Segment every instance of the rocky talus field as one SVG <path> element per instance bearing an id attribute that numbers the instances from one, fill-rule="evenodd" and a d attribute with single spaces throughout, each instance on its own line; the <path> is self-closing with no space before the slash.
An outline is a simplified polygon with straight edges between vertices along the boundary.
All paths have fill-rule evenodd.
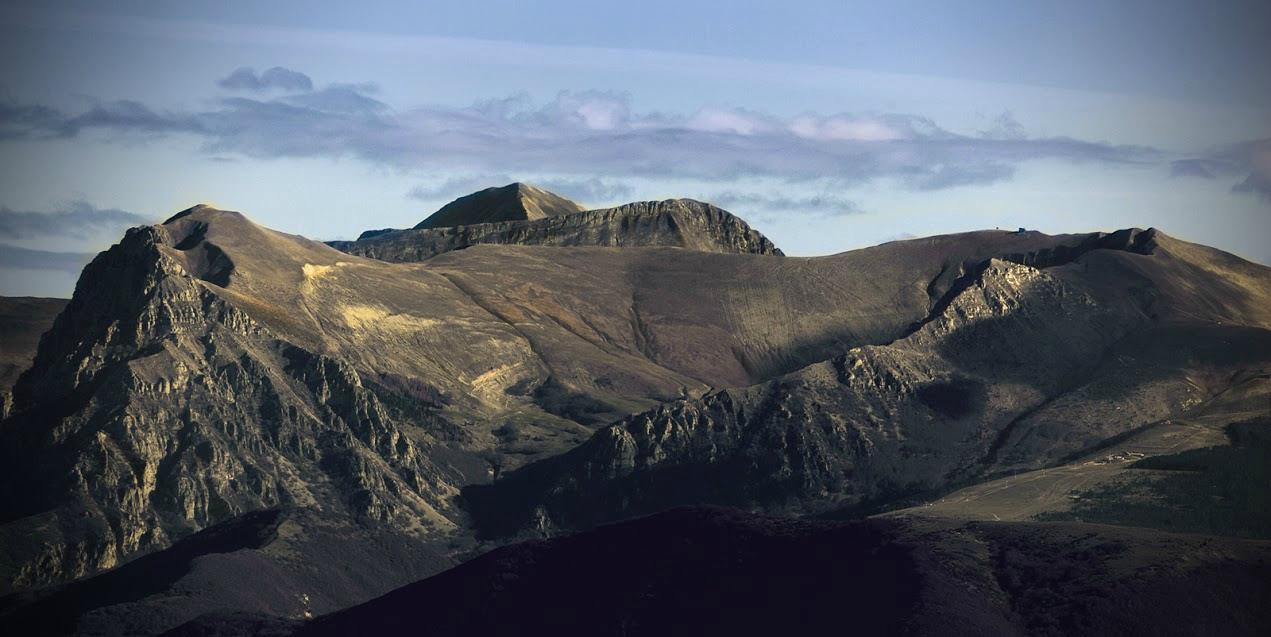
<path id="1" fill-rule="evenodd" d="M 708 203 L 679 199 L 592 210 L 534 186 L 514 184 L 461 197 L 410 229 L 370 230 L 354 241 L 319 241 L 259 226 L 246 214 L 197 205 L 157 225 L 134 228 L 84 268 L 72 299 L 0 298 L 0 632 L 6 634 L 150 635 L 556 634 L 565 635 L 774 634 L 832 630 L 870 634 L 1266 634 L 1271 627 L 1271 268 L 1149 228 L 1066 235 L 992 230 L 907 240 L 821 257 L 790 257 L 742 219 Z"/>

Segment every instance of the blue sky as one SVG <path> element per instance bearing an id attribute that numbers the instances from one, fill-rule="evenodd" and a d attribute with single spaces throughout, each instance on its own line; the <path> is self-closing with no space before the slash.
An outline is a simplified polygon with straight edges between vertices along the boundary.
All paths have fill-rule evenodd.
<path id="1" fill-rule="evenodd" d="M 1073 232 L 1152 226 L 1268 264 L 1271 253 L 1271 9 L 1259 2 L 981 3 L 909 2 L 700 3 L 684 2 L 264 3 L 18 2 L 0 8 L 0 46 L 6 60 L 0 88 L 0 294 L 68 296 L 86 256 L 111 244 L 129 226 L 157 220 L 200 201 L 242 211 L 267 226 L 320 239 L 353 237 L 363 229 L 414 224 L 454 196 L 515 180 L 536 183 L 593 206 L 680 195 L 713 201 L 745 217 L 792 255 L 828 254 L 902 237 L 996 227 Z"/>

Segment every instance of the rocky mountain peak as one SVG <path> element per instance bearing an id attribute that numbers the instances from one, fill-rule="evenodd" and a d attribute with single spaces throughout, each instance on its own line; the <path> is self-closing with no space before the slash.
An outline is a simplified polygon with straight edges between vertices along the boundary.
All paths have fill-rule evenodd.
<path id="1" fill-rule="evenodd" d="M 584 207 L 568 199 L 529 184 L 515 182 L 505 186 L 488 188 L 459 198 L 445 205 L 414 228 L 420 229 L 450 227 L 493 222 L 534 220 L 584 211 Z"/>
<path id="2" fill-rule="evenodd" d="M 187 217 L 208 211 L 217 210 L 209 204 L 199 203 L 181 211 L 164 221 L 162 225 L 167 225 Z"/>

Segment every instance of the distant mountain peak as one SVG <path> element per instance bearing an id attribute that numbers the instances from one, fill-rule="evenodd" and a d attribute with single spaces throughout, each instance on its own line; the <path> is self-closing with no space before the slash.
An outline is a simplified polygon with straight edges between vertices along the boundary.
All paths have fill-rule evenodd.
<path id="1" fill-rule="evenodd" d="M 208 210 L 215 210 L 210 204 L 200 203 L 181 211 L 164 221 L 162 225 L 166 225 L 174 222 L 186 217 Z"/>
<path id="2" fill-rule="evenodd" d="M 407 230 L 382 229 L 365 231 L 356 241 L 334 241 L 327 244 L 344 252 L 386 261 L 418 262 L 446 252 L 480 244 L 504 244 L 553 246 L 678 247 L 698 251 L 782 255 L 773 243 L 738 217 L 713 205 L 690 199 L 670 199 L 661 201 L 638 201 L 611 208 L 580 211 L 494 222 L 465 223 L 457 226 L 418 227 Z M 542 190 L 523 184 L 513 184 L 498 190 L 517 188 L 525 192 Z"/>
<path id="3" fill-rule="evenodd" d="M 573 201 L 532 185 L 520 182 L 516 182 L 500 187 L 492 187 L 463 196 L 445 205 L 414 228 L 421 229 L 447 227 L 506 221 L 533 220 L 584 211 L 584 207 Z"/>

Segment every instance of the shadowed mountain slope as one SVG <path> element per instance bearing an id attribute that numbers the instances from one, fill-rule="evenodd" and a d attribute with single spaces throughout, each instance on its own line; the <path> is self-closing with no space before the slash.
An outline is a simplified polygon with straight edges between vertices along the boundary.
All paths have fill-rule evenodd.
<path id="1" fill-rule="evenodd" d="M 221 612 L 252 613 L 285 621 L 297 621 L 357 604 L 452 566 L 455 562 L 435 546 L 406 540 L 388 526 L 350 527 L 348 523 L 330 519 L 330 512 L 307 509 L 269 509 L 243 514 L 176 541 L 172 546 L 149 554 L 103 573 L 60 586 L 0 597 L 0 632 L 16 635 L 128 635 L 155 634 L 204 614 Z"/>

